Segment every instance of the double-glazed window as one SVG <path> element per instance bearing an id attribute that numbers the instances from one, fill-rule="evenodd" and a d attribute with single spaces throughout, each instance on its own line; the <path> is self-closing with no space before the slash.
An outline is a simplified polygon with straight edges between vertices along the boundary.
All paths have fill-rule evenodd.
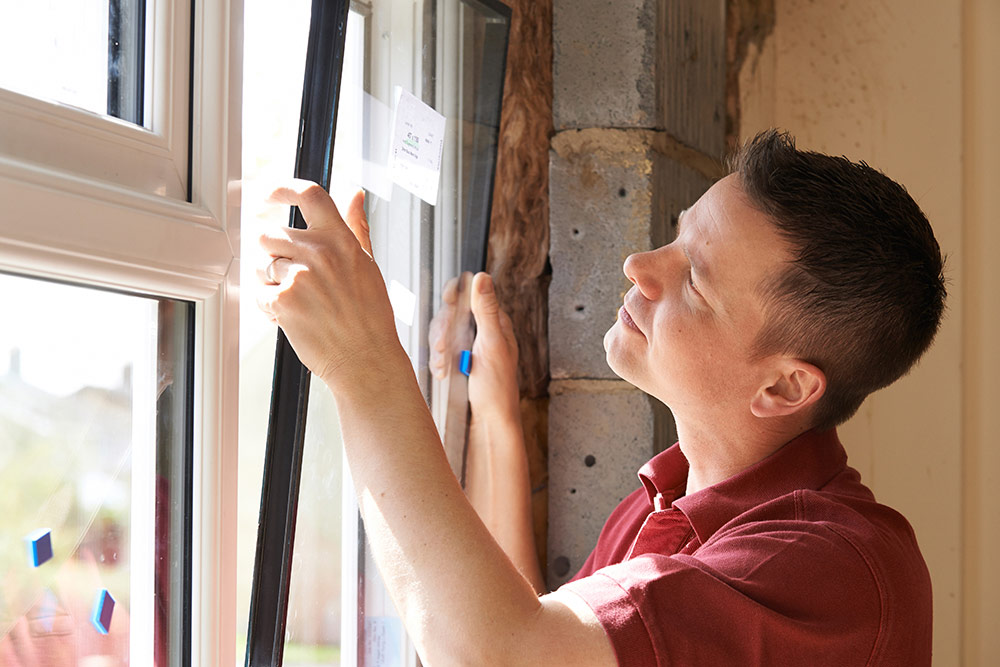
<path id="1" fill-rule="evenodd" d="M 0 1 L 0 340 L 0 665 L 201 665 L 233 662 L 231 625 L 218 621 L 234 614 L 232 524 L 235 520 L 237 267 L 238 211 L 228 193 L 238 179 L 239 101 L 238 2 L 191 3 L 187 0 Z"/>
<path id="2" fill-rule="evenodd" d="M 0 665 L 235 665 L 243 662 L 256 637 L 246 635 L 262 485 L 270 404 L 275 330 L 256 314 L 252 289 L 257 258 L 254 240 L 261 226 L 286 222 L 288 213 L 265 203 L 261 190 L 240 192 L 241 144 L 245 176 L 271 182 L 294 173 L 307 38 L 313 4 L 344 7 L 348 21 L 340 29 L 338 130 L 329 167 L 330 190 L 342 205 L 359 186 L 365 188 L 375 253 L 394 298 L 398 331 L 460 475 L 466 413 L 461 372 L 440 383 L 428 374 L 428 325 L 449 279 L 483 265 L 510 11 L 494 0 L 376 0 L 341 3 L 170 0 L 0 1 L 0 403 Z M 401 665 L 417 661 L 371 561 L 342 457 L 333 403 L 324 386 L 312 386 L 292 518 L 296 529 L 292 554 L 262 566 L 284 570 L 276 659 L 292 664 Z M 445 118 L 437 190 L 421 197 L 397 185 L 390 154 L 401 100 L 414 99 Z M 315 80 L 316 91 L 335 83 Z"/>
<path id="3" fill-rule="evenodd" d="M 374 0 L 340 5 L 346 14 L 340 75 L 335 82 L 306 80 L 306 89 L 340 86 L 329 175 L 331 193 L 342 211 L 358 188 L 364 188 L 374 252 L 393 301 L 398 333 L 441 429 L 457 475 L 461 475 L 467 408 L 458 353 L 445 380 L 434 380 L 428 370 L 428 328 L 446 284 L 462 272 L 484 269 L 510 11 L 502 3 L 465 0 Z M 264 479 L 263 487 L 242 483 L 240 506 L 240 601 L 250 607 L 239 618 L 249 618 L 247 644 L 248 664 L 345 665 L 415 665 L 416 656 L 377 572 L 361 526 L 345 462 L 332 398 L 324 386 L 310 386 L 302 447 L 296 451 L 294 428 L 273 433 L 276 401 L 294 399 L 300 385 L 287 386 L 273 361 L 274 331 L 259 318 L 254 333 L 243 337 L 241 388 L 241 480 Z M 246 84 L 247 107 L 244 120 L 247 132 L 245 174 L 272 177 L 291 173 L 300 121 L 298 91 L 287 80 L 301 82 L 310 3 L 305 0 L 279 9 L 247 0 L 247 70 L 260 73 Z M 436 190 L 429 192 L 401 176 L 392 156 L 399 140 L 437 140 L 434 116 L 443 116 Z M 245 201 L 245 225 L 285 224 L 288 212 Z M 297 47 L 277 53 L 264 45 L 278 42 Z M 253 586 L 248 579 L 256 543 L 257 563 Z M 278 455 L 288 456 L 285 469 L 273 464 Z M 467 310 L 463 335 L 471 344 Z M 269 412 L 273 437 L 265 444 Z M 279 558 L 281 544 L 287 544 L 291 555 Z M 287 471 L 300 464 L 301 476 Z M 249 63 L 260 57 L 260 70 Z"/>
<path id="4" fill-rule="evenodd" d="M 78 664 L 102 658 L 114 664 L 176 663 L 189 640 L 192 447 L 193 304 L 181 300 L 145 297 L 0 273 L 0 308 L 7 319 L 0 340 L 7 368 L 0 378 L 0 531 L 6 538 L 0 561 L 5 577 L 0 619 L 5 631 L 0 643 L 0 659 L 3 665 Z"/>

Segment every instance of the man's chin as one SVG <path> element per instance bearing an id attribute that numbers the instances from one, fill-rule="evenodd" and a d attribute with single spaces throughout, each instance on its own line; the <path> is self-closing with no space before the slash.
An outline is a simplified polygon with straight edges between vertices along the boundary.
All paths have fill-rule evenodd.
<path id="1" fill-rule="evenodd" d="M 626 357 L 616 346 L 608 344 L 608 337 L 605 337 L 606 361 L 611 370 L 621 379 L 639 389 L 663 402 L 666 402 L 660 391 L 662 387 L 654 386 L 649 380 L 645 365 L 640 361 Z"/>
<path id="2" fill-rule="evenodd" d="M 606 361 L 611 370 L 620 378 L 632 384 L 636 384 L 633 379 L 634 373 L 631 368 L 632 364 L 627 363 L 618 347 L 608 338 L 613 334 L 609 331 L 604 340 Z"/>

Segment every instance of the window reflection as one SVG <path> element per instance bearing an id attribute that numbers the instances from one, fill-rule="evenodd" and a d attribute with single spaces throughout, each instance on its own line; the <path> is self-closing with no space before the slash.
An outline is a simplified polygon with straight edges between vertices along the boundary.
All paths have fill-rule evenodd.
<path id="1" fill-rule="evenodd" d="M 35 665 L 165 665 L 187 629 L 182 613 L 188 589 L 183 554 L 189 533 L 189 434 L 190 304 L 138 297 L 0 274 L 0 310 L 6 317 L 0 336 L 0 535 L 7 537 L 0 548 L 0 664 L 12 667 Z"/>
<path id="2" fill-rule="evenodd" d="M 30 96 L 63 103 L 100 114 L 106 114 L 142 125 L 145 59 L 145 0 L 103 0 L 82 2 L 75 0 L 35 0 L 27 3 L 5 0 L 0 3 L 0 86 Z"/>

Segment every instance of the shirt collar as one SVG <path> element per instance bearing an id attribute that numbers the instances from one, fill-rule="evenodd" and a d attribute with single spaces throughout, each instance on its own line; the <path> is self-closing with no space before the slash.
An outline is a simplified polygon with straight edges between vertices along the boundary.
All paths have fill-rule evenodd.
<path id="1" fill-rule="evenodd" d="M 699 539 L 703 543 L 728 521 L 760 504 L 800 489 L 818 490 L 846 468 L 847 457 L 834 429 L 820 432 L 809 431 L 797 437 L 761 461 L 725 480 L 688 496 L 684 496 L 688 469 L 688 464 L 678 444 L 657 455 L 642 467 L 638 474 L 652 504 L 657 493 L 662 494 L 665 503 L 670 503 L 688 517 Z"/>

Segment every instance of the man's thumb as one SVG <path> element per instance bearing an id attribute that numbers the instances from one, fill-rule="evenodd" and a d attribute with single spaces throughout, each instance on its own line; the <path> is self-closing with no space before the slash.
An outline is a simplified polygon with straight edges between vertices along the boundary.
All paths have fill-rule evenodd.
<path id="1" fill-rule="evenodd" d="M 349 206 L 345 222 L 354 234 L 362 248 L 369 256 L 373 256 L 372 247 L 370 236 L 370 230 L 364 208 L 365 194 L 363 190 L 359 190 L 353 198 Z"/>
<path id="2" fill-rule="evenodd" d="M 480 272 L 474 276 L 471 291 L 471 307 L 476 321 L 477 327 L 481 330 L 486 328 L 499 329 L 499 306 L 496 296 L 492 279 L 488 273 Z"/>

